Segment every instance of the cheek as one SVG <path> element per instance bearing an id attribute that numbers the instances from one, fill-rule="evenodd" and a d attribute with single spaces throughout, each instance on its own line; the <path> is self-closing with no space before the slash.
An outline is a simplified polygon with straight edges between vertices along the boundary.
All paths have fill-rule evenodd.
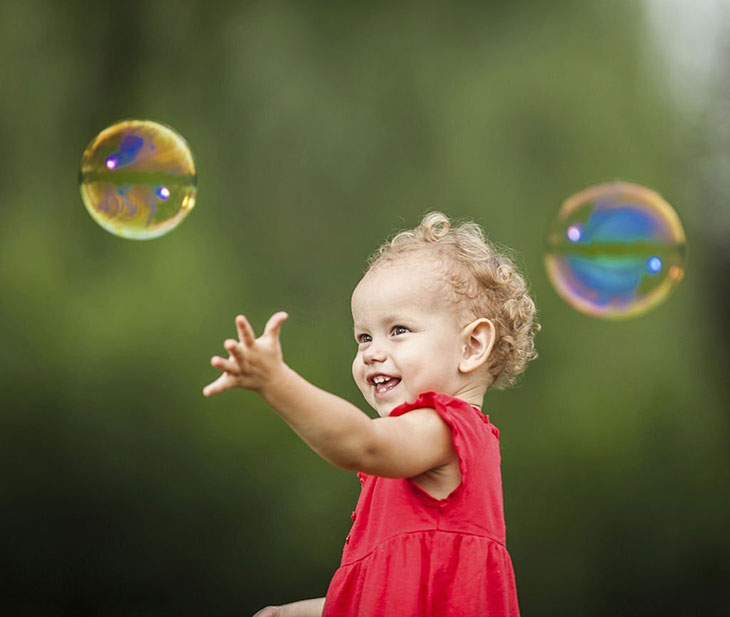
<path id="1" fill-rule="evenodd" d="M 356 385 L 365 398 L 367 398 L 370 392 L 369 385 L 365 383 L 364 376 L 364 372 L 363 363 L 359 361 L 358 357 L 356 357 L 352 364 L 352 375 Z"/>

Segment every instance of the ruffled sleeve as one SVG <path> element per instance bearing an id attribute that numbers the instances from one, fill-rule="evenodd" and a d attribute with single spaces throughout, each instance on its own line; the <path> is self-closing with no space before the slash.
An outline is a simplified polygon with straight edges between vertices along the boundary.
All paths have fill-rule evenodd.
<path id="1" fill-rule="evenodd" d="M 457 455 L 461 477 L 461 483 L 448 496 L 442 499 L 438 499 L 429 494 L 412 481 L 412 486 L 428 499 L 440 503 L 444 503 L 455 498 L 467 481 L 469 472 L 467 460 L 469 458 L 466 451 L 467 447 L 462 429 L 464 423 L 458 419 L 458 413 L 479 413 L 467 403 L 446 395 L 429 391 L 420 394 L 416 400 L 402 404 L 391 411 L 389 417 L 396 417 L 416 409 L 423 409 L 427 408 L 434 409 L 439 415 L 451 428 L 454 447 Z M 455 409 L 455 404 L 464 408 L 459 410 Z"/>

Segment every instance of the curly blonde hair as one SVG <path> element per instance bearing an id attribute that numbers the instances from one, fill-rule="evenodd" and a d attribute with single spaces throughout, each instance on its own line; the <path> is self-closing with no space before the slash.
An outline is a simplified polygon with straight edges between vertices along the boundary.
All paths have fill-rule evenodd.
<path id="1" fill-rule="evenodd" d="M 493 388 L 502 389 L 512 386 L 531 360 L 537 357 L 534 342 L 534 334 L 541 329 L 536 320 L 536 306 L 529 293 L 526 281 L 503 246 L 498 249 L 485 237 L 482 227 L 472 222 L 465 222 L 453 227 L 448 217 L 439 212 L 428 212 L 416 228 L 399 232 L 375 251 L 368 261 L 367 272 L 382 264 L 403 256 L 419 257 L 423 254 L 435 257 L 443 270 L 444 279 L 451 285 L 458 308 L 472 319 L 488 317 L 496 328 L 496 339 L 486 367 Z"/>

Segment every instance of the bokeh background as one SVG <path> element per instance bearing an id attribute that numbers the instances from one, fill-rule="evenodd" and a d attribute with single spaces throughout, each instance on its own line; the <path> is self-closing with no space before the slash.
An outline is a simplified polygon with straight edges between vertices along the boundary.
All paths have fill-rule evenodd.
<path id="1" fill-rule="evenodd" d="M 539 356 L 517 388 L 487 395 L 485 408 L 501 431 L 508 542 L 524 616 L 730 615 L 730 384 L 728 377 L 730 247 L 730 72 L 727 0 L 594 0 L 338 3 L 127 0 L 123 2 L 0 1 L 0 6 L 0 358 L 2 409 L 0 413 L 0 611 L 3 615 L 98 617 L 245 616 L 265 605 L 324 595 L 339 558 L 360 485 L 353 474 L 325 464 L 254 394 L 236 391 L 205 400 L 200 389 L 216 375 L 209 363 L 243 311 L 259 330 L 274 310 L 290 311 L 282 338 L 287 362 L 310 380 L 366 408 L 350 377 L 353 342 L 348 299 L 369 255 L 387 236 L 433 209 L 481 223 L 492 240 L 517 250 L 540 310 Z M 592 184 L 618 179 L 645 184 L 669 200 L 682 218 L 688 238 L 687 276 L 666 303 L 640 319 L 615 323 L 585 317 L 563 303 L 549 285 L 542 263 L 543 232 L 565 197 Z M 126 117 L 155 119 L 175 127 L 192 146 L 199 170 L 198 205 L 177 230 L 145 243 L 118 239 L 94 224 L 81 203 L 77 182 L 80 153 L 101 128 Z"/>

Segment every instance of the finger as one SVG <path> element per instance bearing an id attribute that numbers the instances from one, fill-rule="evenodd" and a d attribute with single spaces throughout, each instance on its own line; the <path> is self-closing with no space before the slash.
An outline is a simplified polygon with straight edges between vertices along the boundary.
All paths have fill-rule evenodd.
<path id="1" fill-rule="evenodd" d="M 245 360 L 245 355 L 243 350 L 242 345 L 239 341 L 232 339 L 227 339 L 224 343 L 224 348 L 228 351 L 230 355 L 229 360 L 234 361 L 237 365 L 238 371 L 240 374 L 241 365 Z"/>
<path id="2" fill-rule="evenodd" d="M 271 316 L 268 321 L 265 327 L 264 334 L 271 336 L 278 339 L 280 334 L 280 330 L 282 325 L 288 318 L 288 314 L 284 311 L 280 311 Z"/>
<path id="3" fill-rule="evenodd" d="M 240 368 L 235 360 L 230 359 L 232 358 L 225 359 L 219 356 L 213 356 L 211 359 L 211 365 L 216 368 L 222 371 L 229 373 L 233 375 L 240 375 Z"/>
<path id="4" fill-rule="evenodd" d="M 218 393 L 231 388 L 232 384 L 229 376 L 224 374 L 203 388 L 203 395 L 207 397 Z"/>
<path id="5" fill-rule="evenodd" d="M 238 315 L 235 321 L 240 341 L 247 347 L 253 346 L 255 339 L 255 334 L 250 324 L 244 315 Z"/>

